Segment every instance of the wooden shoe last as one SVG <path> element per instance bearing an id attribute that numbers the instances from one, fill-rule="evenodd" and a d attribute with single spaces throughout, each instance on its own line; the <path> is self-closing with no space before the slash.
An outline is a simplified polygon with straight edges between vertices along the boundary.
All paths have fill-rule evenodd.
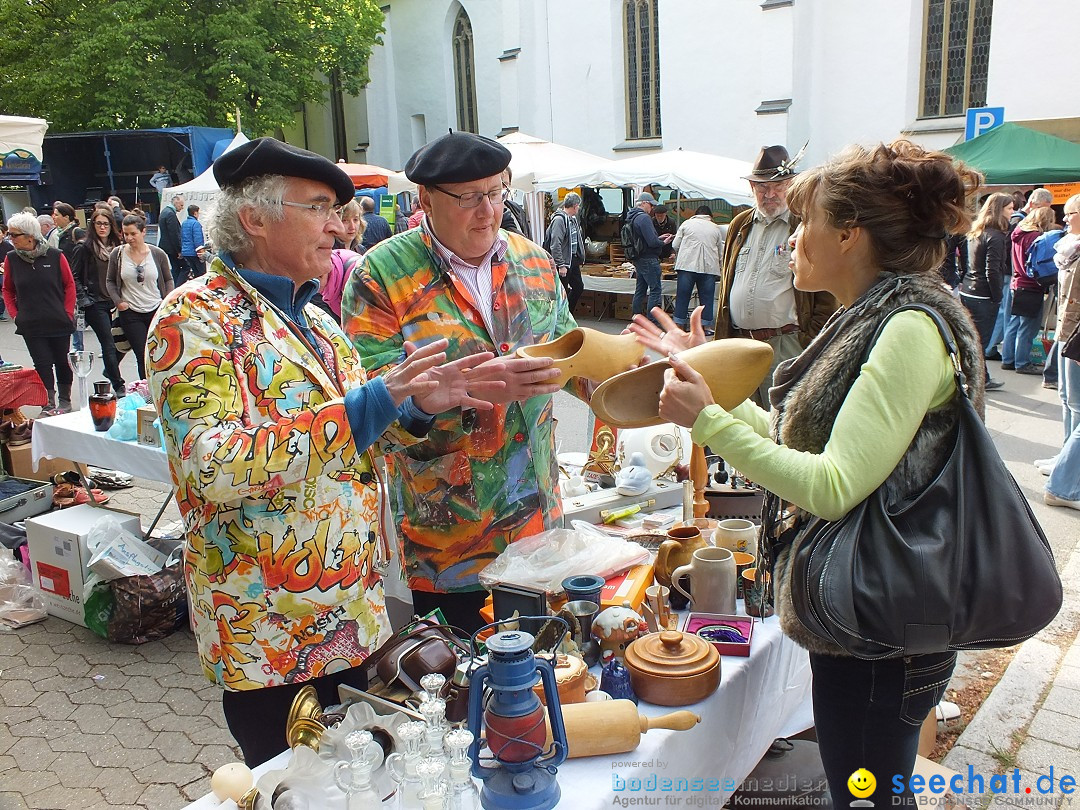
<path id="1" fill-rule="evenodd" d="M 572 377 L 581 377 L 600 382 L 634 367 L 644 355 L 644 348 L 633 335 L 612 335 L 592 329 L 579 327 L 550 342 L 517 349 L 519 357 L 550 357 L 554 359 L 554 367 L 561 372 L 560 377 L 549 382 L 562 386 Z"/>
<path id="2" fill-rule="evenodd" d="M 730 410 L 751 395 L 770 371 L 774 349 L 766 342 L 738 338 L 711 341 L 680 353 L 679 357 L 702 375 L 710 387 L 715 402 Z M 664 384 L 664 375 L 671 365 L 666 359 L 618 374 L 602 383 L 593 393 L 590 405 L 597 417 L 607 424 L 619 428 L 632 428 L 656 425 L 664 422 L 659 413 L 659 397 Z"/>

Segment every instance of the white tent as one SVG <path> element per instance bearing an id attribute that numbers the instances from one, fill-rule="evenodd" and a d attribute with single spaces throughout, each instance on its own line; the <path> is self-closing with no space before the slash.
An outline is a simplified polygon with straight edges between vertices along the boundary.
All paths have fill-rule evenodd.
<path id="1" fill-rule="evenodd" d="M 665 151 L 609 162 L 592 171 L 546 175 L 538 186 L 547 189 L 580 185 L 595 185 L 644 186 L 650 184 L 664 186 L 707 199 L 721 198 L 733 205 L 753 205 L 753 197 L 746 177 L 753 168 L 749 162 L 681 149 Z"/>
<path id="2" fill-rule="evenodd" d="M 219 186 L 213 174 L 213 169 L 212 165 L 201 174 L 187 183 L 165 189 L 161 194 L 163 203 L 168 202 L 174 195 L 179 194 L 183 195 L 187 204 L 197 203 L 204 206 L 214 201 L 219 190 Z M 238 132 L 222 153 L 223 154 L 245 143 L 249 140 L 242 132 Z M 179 212 L 181 220 L 186 217 L 186 212 Z"/>
<path id="3" fill-rule="evenodd" d="M 512 132 L 497 139 L 511 152 L 512 188 L 527 193 L 542 190 L 554 190 L 561 186 L 549 184 L 546 178 L 550 175 L 581 175 L 594 173 L 609 166 L 615 166 L 617 162 L 569 147 L 564 146 L 521 132 Z M 416 186 L 401 173 L 395 173 L 390 177 L 389 188 L 391 194 L 414 190 Z M 572 183 L 567 187 L 571 187 L 579 183 Z"/>
<path id="4" fill-rule="evenodd" d="M 39 162 L 43 159 L 42 148 L 43 139 L 49 124 L 45 119 L 4 115 L 0 115 L 0 162 L 6 155 L 15 155 L 21 151 L 28 152 Z"/>

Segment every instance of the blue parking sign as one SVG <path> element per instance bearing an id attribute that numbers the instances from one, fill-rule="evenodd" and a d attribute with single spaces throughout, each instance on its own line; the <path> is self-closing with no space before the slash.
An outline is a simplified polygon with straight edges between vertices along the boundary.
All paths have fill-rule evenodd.
<path id="1" fill-rule="evenodd" d="M 984 107 L 982 108 L 968 108 L 966 116 L 965 141 L 973 139 L 1003 124 L 1005 120 L 1005 112 L 1004 107 Z"/>

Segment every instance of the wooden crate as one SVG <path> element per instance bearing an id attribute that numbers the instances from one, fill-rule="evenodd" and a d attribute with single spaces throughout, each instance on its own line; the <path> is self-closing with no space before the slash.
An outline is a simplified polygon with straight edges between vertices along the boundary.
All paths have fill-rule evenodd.
<path id="1" fill-rule="evenodd" d="M 609 260 L 612 265 L 617 266 L 627 261 L 624 249 L 621 241 L 612 240 L 609 244 Z"/>

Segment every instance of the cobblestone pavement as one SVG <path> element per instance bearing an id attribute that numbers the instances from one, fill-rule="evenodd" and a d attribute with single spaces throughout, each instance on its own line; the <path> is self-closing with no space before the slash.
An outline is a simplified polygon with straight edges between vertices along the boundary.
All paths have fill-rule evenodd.
<path id="1" fill-rule="evenodd" d="M 113 807 L 176 810 L 209 791 L 209 776 L 214 768 L 239 757 L 220 711 L 220 690 L 200 674 L 192 635 L 186 629 L 161 641 L 138 646 L 111 644 L 85 629 L 51 617 L 47 621 L 15 631 L 0 631 L 0 810 L 96 810 Z M 1071 589 L 1069 608 L 1058 622 L 1057 646 L 1048 654 L 1044 635 L 1027 643 L 963 738 L 950 765 L 993 773 L 995 750 L 1011 753 L 1025 773 L 1041 773 L 1056 762 L 1058 770 L 1080 776 L 1080 659 L 1072 645 L 1079 611 Z M 1046 507 L 1040 502 L 1043 480 L 1030 461 L 1055 454 L 1061 442 L 1060 406 L 1055 392 L 1041 389 L 1041 379 L 1000 372 L 993 363 L 991 371 L 1006 380 L 1006 388 L 988 397 L 987 420 L 998 447 L 1047 532 L 1061 568 L 1077 581 L 1077 565 L 1068 565 L 1080 533 L 1080 512 Z M 559 394 L 556 405 L 562 450 L 584 450 L 588 410 L 581 403 Z M 112 506 L 140 513 L 148 524 L 168 492 L 163 484 L 139 481 L 135 488 L 112 492 Z M 0 323 L 0 351 L 5 359 L 29 365 L 25 348 L 9 323 Z M 162 518 L 167 522 L 179 519 L 173 503 Z M 128 379 L 135 378 L 131 357 L 123 365 Z M 88 348 L 97 348 L 88 332 Z"/>

